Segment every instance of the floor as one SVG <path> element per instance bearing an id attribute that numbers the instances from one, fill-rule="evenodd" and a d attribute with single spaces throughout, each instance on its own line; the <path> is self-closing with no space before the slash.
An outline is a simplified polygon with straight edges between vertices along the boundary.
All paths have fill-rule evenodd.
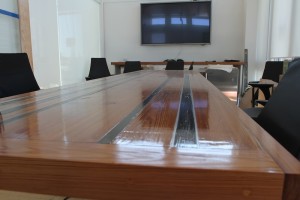
<path id="1" fill-rule="evenodd" d="M 209 81 L 222 91 L 224 95 L 225 95 L 231 100 L 236 102 L 237 98 L 237 82 L 238 70 L 234 70 L 230 73 L 220 70 L 208 70 L 207 73 L 207 77 Z M 17 192 L 6 191 L 0 190 L 0 200 L 86 200 L 88 199 L 72 198 L 58 196 L 46 195 Z"/>

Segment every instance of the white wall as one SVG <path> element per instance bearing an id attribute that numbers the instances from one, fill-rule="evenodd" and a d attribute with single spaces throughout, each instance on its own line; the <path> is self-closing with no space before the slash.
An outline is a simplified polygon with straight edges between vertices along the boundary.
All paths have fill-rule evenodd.
<path id="1" fill-rule="evenodd" d="M 101 20 L 97 19 L 90 20 L 92 23 L 100 25 L 102 31 L 94 30 L 77 33 L 81 28 L 90 29 L 91 25 L 86 26 L 83 24 L 72 25 L 75 18 L 67 20 L 62 20 L 69 12 L 78 15 L 77 11 L 71 9 L 79 2 L 86 2 L 86 0 L 57 0 L 58 4 L 53 0 L 30 0 L 31 24 L 34 62 L 37 79 L 42 88 L 46 88 L 76 82 L 83 81 L 88 72 L 90 57 L 106 57 L 108 62 L 128 60 L 158 61 L 175 58 L 181 58 L 185 60 L 197 60 L 201 61 L 212 60 L 221 61 L 225 59 L 236 59 L 243 60 L 245 47 L 249 48 L 249 55 L 254 63 L 255 61 L 254 53 L 257 53 L 255 44 L 256 36 L 255 32 L 250 28 L 256 26 L 256 4 L 258 0 L 212 0 L 212 22 L 211 45 L 204 46 L 198 45 L 170 45 L 142 46 L 140 43 L 140 3 L 145 2 L 159 2 L 162 0 L 104 0 L 98 10 L 102 18 Z M 94 50 L 89 51 L 83 56 L 80 54 L 88 51 L 84 45 L 84 41 L 79 39 L 89 38 L 99 34 L 101 41 L 94 41 Z M 255 75 L 256 65 L 249 65 L 249 80 L 253 80 Z M 91 10 L 95 12 L 95 7 L 88 7 L 85 13 Z M 183 1 L 181 0 L 165 0 L 162 2 L 171 1 Z M 110 71 L 114 74 L 114 69 L 111 65 Z M 100 48 L 96 47 L 100 42 Z M 81 66 L 75 66 L 76 63 Z M 62 23 L 66 21 L 69 23 Z"/>
<path id="2" fill-rule="evenodd" d="M 8 16 L 0 13 L 0 52 L 3 53 L 16 53 L 21 51 L 20 35 L 19 26 L 19 19 L 14 17 Z M 18 7 L 17 0 L 0 0 L 0 9 L 11 13 L 18 14 Z"/>
<path id="3" fill-rule="evenodd" d="M 104 48 L 106 57 L 108 62 L 116 61 L 131 60 L 156 61 L 161 61 L 167 59 L 180 58 L 186 60 L 204 61 L 209 60 L 223 61 L 225 59 L 235 59 L 242 60 L 244 59 L 245 27 L 244 1 L 238 0 L 212 0 L 212 17 L 211 40 L 211 45 L 203 46 L 195 44 L 196 45 L 188 45 L 184 44 L 180 45 L 170 45 L 142 46 L 140 43 L 140 3 L 146 1 L 134 0 L 103 0 L 104 8 L 104 22 L 105 46 Z M 172 2 L 177 0 L 168 0 Z M 113 68 L 109 69 L 113 72 Z"/>

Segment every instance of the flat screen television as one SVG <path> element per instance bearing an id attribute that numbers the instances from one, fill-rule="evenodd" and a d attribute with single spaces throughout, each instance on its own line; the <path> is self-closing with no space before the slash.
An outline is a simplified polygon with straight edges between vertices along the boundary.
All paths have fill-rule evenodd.
<path id="1" fill-rule="evenodd" d="M 146 45 L 147 44 L 179 44 L 183 43 L 192 44 L 210 44 L 211 40 L 211 1 L 195 1 L 191 2 L 183 2 L 161 3 L 141 3 L 141 43 Z"/>

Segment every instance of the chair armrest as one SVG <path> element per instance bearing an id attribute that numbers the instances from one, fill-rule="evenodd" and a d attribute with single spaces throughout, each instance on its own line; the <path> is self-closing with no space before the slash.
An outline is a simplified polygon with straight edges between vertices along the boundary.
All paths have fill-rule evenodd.
<path id="1" fill-rule="evenodd" d="M 244 109 L 244 112 L 254 120 L 257 121 L 257 119 L 263 109 L 264 108 L 246 108 L 248 109 Z"/>
<path id="2" fill-rule="evenodd" d="M 259 83 L 259 81 L 249 81 L 248 84 L 255 83 Z"/>
<path id="3" fill-rule="evenodd" d="M 270 83 L 262 83 L 256 82 L 258 83 L 250 82 L 248 84 L 253 87 L 264 88 L 269 88 L 274 86 L 274 84 Z"/>
<path id="4" fill-rule="evenodd" d="M 270 90 L 271 87 L 273 92 L 273 88 L 274 84 L 272 83 L 248 83 L 251 87 L 252 85 L 252 105 L 254 108 L 257 98 L 258 100 L 258 89 L 255 93 L 254 88 L 257 88 L 262 91 L 264 95 L 266 100 L 268 100 L 269 99 L 271 95 Z"/>
<path id="5" fill-rule="evenodd" d="M 264 106 L 268 103 L 268 100 L 256 100 L 255 102 Z"/>

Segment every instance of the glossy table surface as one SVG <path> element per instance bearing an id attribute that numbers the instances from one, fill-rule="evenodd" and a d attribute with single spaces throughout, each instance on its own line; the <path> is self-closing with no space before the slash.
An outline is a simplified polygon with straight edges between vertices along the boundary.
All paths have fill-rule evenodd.
<path id="1" fill-rule="evenodd" d="M 199 65 L 202 66 L 200 69 L 205 72 L 208 69 L 216 69 L 220 70 L 221 69 L 227 71 L 227 70 L 231 71 L 232 67 L 238 68 L 239 72 L 238 79 L 237 87 L 238 86 L 237 92 L 238 102 L 240 97 L 243 92 L 245 84 L 244 73 L 244 68 L 245 62 L 227 62 L 221 61 L 223 62 L 207 61 L 184 61 L 184 65 L 187 67 L 193 64 L 195 66 Z M 141 65 L 143 69 L 150 69 L 154 66 L 157 65 L 161 65 L 166 66 L 167 62 L 168 61 L 141 61 Z M 112 63 L 110 64 L 115 66 L 115 73 L 117 74 L 121 74 L 121 68 L 125 67 L 125 62 L 123 61 L 117 61 L 115 62 L 110 62 Z M 184 69 L 188 70 L 188 68 Z"/>
<path id="2" fill-rule="evenodd" d="M 300 170 L 299 162 L 241 110 L 203 77 L 199 73 L 178 71 L 139 71 L 90 81 L 78 84 L 56 88 L 0 99 L 0 189 L 98 199 L 254 199 L 281 199 L 285 190 L 292 190 L 299 178 Z M 292 177 L 293 185 L 284 182 L 288 174 Z"/>
<path id="3" fill-rule="evenodd" d="M 241 67 L 239 66 L 246 64 L 243 62 L 217 62 L 199 61 L 184 61 L 184 64 L 187 65 L 192 65 L 190 64 L 199 65 L 232 65 L 236 67 Z M 141 65 L 165 65 L 168 63 L 165 61 L 141 61 Z M 111 62 L 111 64 L 117 66 L 117 67 L 121 67 L 125 65 L 125 62 L 121 61 L 117 61 L 115 62 Z"/>

